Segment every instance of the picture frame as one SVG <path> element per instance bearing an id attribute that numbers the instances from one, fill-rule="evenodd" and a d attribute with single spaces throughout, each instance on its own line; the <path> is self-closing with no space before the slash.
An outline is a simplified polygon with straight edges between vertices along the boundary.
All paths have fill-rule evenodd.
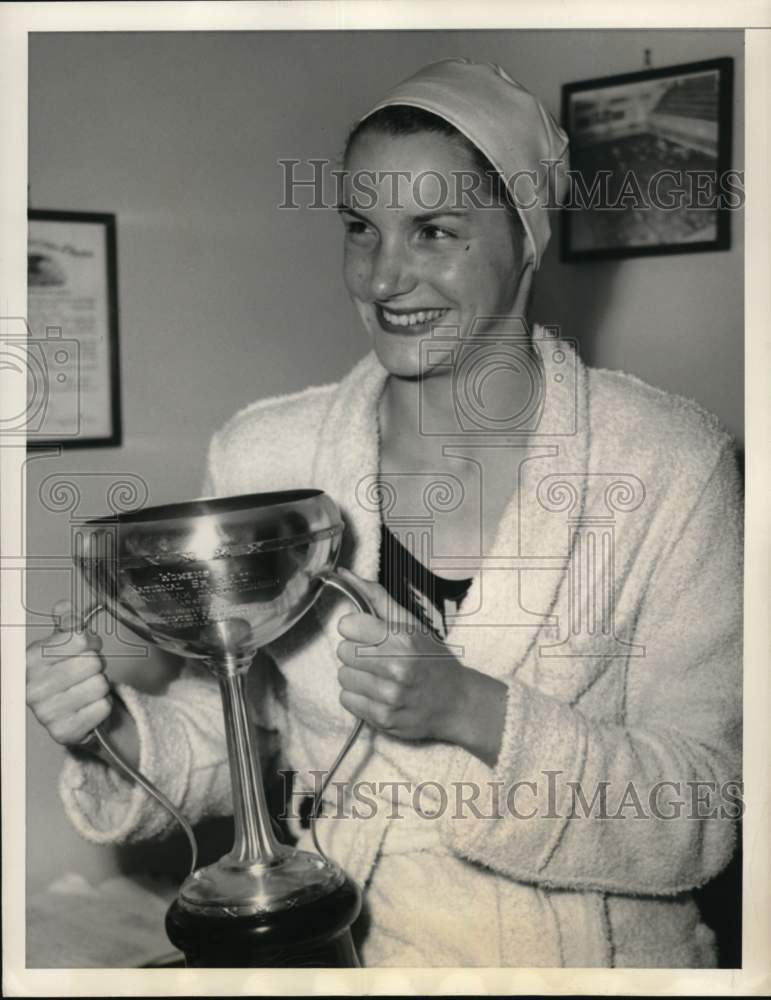
<path id="1" fill-rule="evenodd" d="M 32 209 L 28 210 L 28 302 L 26 360 L 28 372 L 28 402 L 25 426 L 28 447 L 57 446 L 72 448 L 120 446 L 122 438 L 118 312 L 116 215 L 112 213 Z"/>
<path id="2" fill-rule="evenodd" d="M 741 172 L 731 170 L 732 141 L 733 59 L 726 57 L 573 82 L 562 86 L 561 121 L 570 138 L 569 186 L 561 205 L 560 257 L 563 262 L 728 250 L 730 246 L 730 214 L 743 204 Z"/>

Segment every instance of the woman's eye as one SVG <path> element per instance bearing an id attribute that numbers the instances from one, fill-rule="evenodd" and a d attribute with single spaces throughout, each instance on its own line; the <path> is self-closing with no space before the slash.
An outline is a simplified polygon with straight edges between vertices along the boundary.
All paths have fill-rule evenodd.
<path id="1" fill-rule="evenodd" d="M 353 218 L 343 219 L 344 230 L 347 235 L 354 237 L 365 237 L 369 238 L 374 233 L 371 227 L 361 220 Z"/>
<path id="2" fill-rule="evenodd" d="M 422 238 L 430 240 L 440 240 L 454 237 L 454 234 L 448 230 L 435 225 L 424 225 L 420 231 Z"/>

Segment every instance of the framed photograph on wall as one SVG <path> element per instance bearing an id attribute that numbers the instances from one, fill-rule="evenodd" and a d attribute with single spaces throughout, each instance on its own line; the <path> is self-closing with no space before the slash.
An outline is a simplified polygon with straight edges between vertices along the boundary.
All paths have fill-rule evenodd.
<path id="1" fill-rule="evenodd" d="M 730 210 L 741 206 L 741 175 L 731 169 L 733 58 L 722 58 L 570 83 L 562 87 L 562 123 L 570 138 L 570 187 L 561 215 L 561 259 L 571 261 L 722 250 L 730 247 Z"/>
<path id="2" fill-rule="evenodd" d="M 57 445 L 72 447 L 117 446 L 122 440 L 119 367 L 116 238 L 115 214 L 43 210 L 28 211 L 28 300 L 26 361 L 28 381 L 27 439 L 30 446 Z"/>

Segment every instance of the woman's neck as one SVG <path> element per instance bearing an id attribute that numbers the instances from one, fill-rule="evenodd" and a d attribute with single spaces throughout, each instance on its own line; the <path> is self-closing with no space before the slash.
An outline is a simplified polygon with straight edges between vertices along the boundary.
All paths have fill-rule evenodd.
<path id="1" fill-rule="evenodd" d="M 538 388 L 534 383 L 533 372 L 540 364 L 537 352 L 531 342 L 523 352 L 521 344 L 507 357 L 504 349 L 493 354 L 482 353 L 475 373 L 473 363 L 464 368 L 460 365 L 457 378 L 453 378 L 453 368 L 444 368 L 440 373 L 429 373 L 421 378 L 405 378 L 389 375 L 380 402 L 379 415 L 383 455 L 419 456 L 435 450 L 439 439 L 446 435 L 458 438 L 469 431 L 469 417 L 477 434 L 487 424 L 493 434 L 500 434 L 500 428 L 514 415 L 527 412 L 529 399 Z"/>

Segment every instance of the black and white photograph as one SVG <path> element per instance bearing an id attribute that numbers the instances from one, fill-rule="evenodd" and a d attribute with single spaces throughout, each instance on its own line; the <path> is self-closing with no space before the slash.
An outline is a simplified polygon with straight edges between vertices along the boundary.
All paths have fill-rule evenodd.
<path id="1" fill-rule="evenodd" d="M 730 207 L 738 208 L 741 197 L 741 179 L 731 166 L 731 124 L 733 65 L 731 57 L 684 66 L 670 67 L 569 84 L 563 87 L 562 117 L 571 140 L 571 167 L 581 181 L 580 198 L 570 198 L 563 217 L 563 260 L 726 249 L 730 239 Z"/>
<path id="2" fill-rule="evenodd" d="M 0 370 L 9 387 L 0 421 L 4 508 L 3 594 L 4 728 L 12 706 L 15 730 L 6 734 L 3 815 L 21 831 L 6 848 L 6 995 L 342 993 L 762 992 L 766 835 L 756 825 L 767 793 L 753 777 L 769 731 L 758 722 L 767 671 L 754 636 L 759 555 L 745 536 L 747 485 L 760 364 L 750 346 L 752 288 L 744 242 L 753 225 L 747 191 L 752 41 L 742 27 L 627 28 L 395 23 L 375 4 L 370 25 L 349 5 L 237 5 L 179 4 L 194 20 L 145 27 L 134 4 L 94 4 L 88 20 L 23 29 L 27 99 L 14 219 L 20 225 L 0 317 Z M 31 424 L 31 384 L 57 391 L 59 340 L 68 346 L 67 391 L 81 399 L 79 434 L 42 434 Z M 112 232 L 110 254 L 83 224 Z"/>

